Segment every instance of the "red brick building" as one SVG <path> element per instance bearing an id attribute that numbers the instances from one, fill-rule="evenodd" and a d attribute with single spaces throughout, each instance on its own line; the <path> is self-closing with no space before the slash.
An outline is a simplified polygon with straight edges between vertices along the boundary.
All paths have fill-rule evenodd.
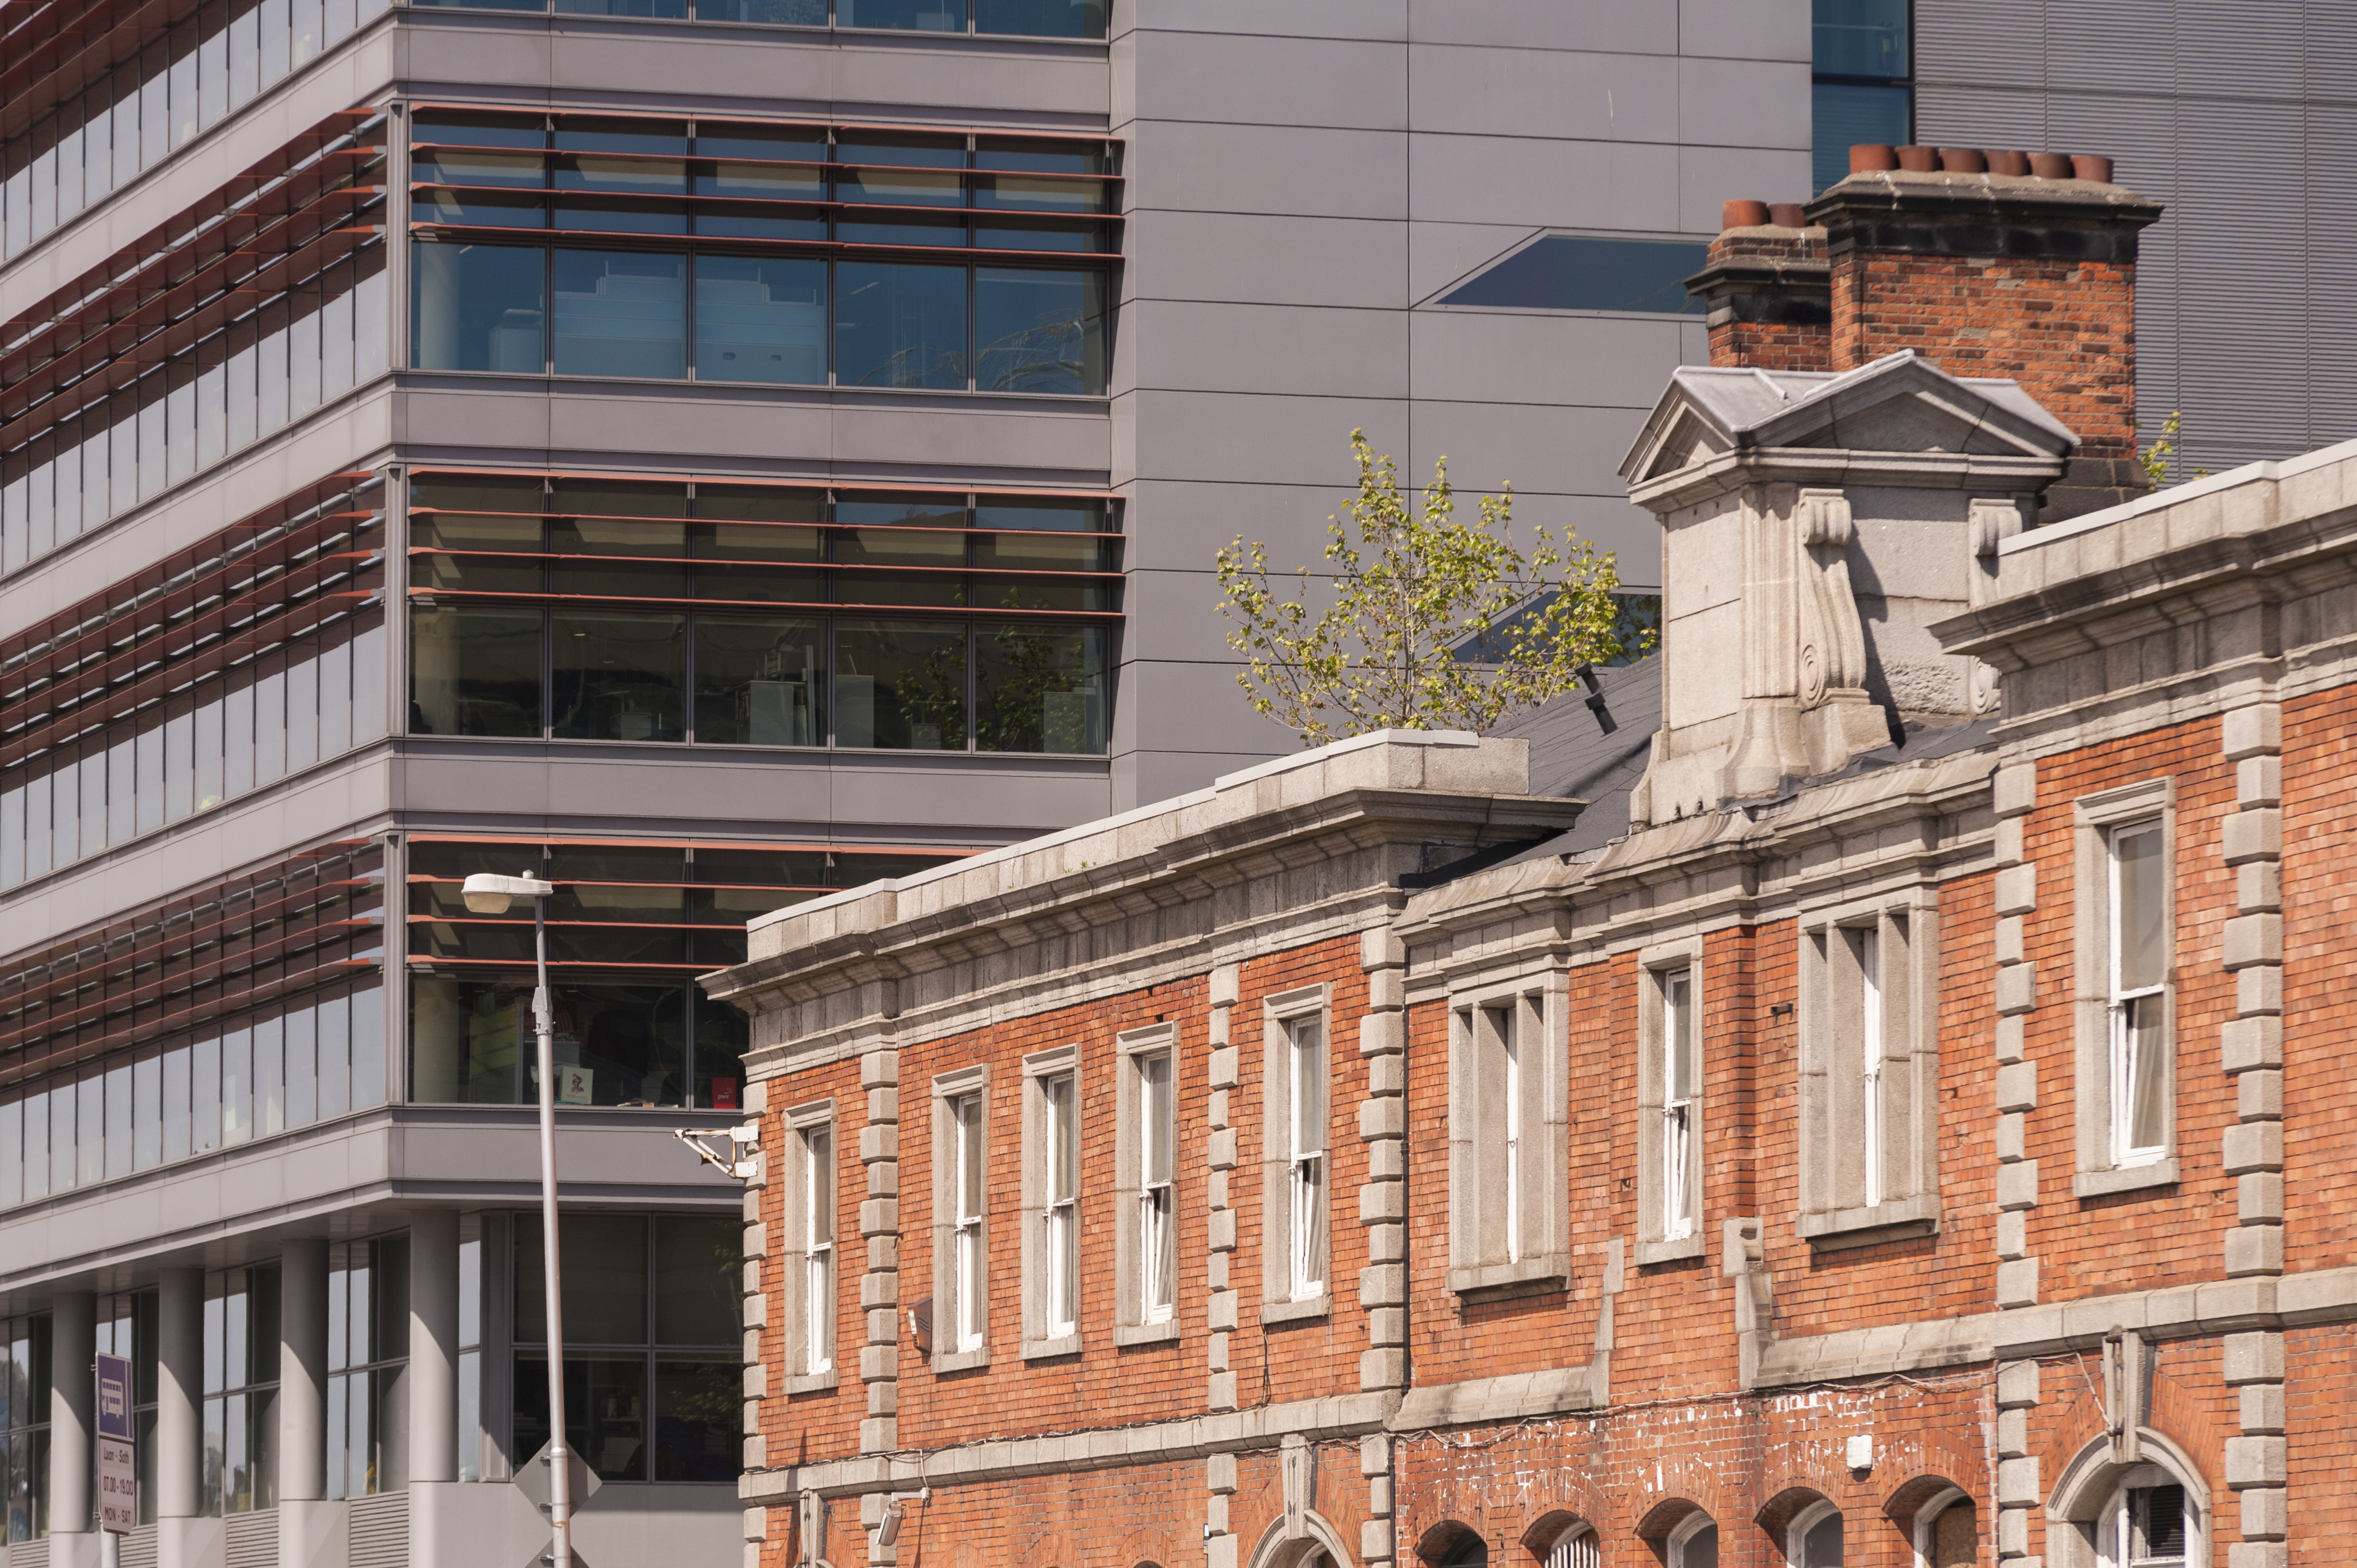
<path id="1" fill-rule="evenodd" d="M 1676 375 L 1623 470 L 1665 530 L 1662 719 L 1621 822 L 1531 789 L 1524 740 L 1389 731 L 1235 776 L 1198 795 L 762 918 L 745 963 L 706 984 L 751 1013 L 761 1171 L 748 1193 L 748 1563 L 1243 1568 L 1514 1563 L 1561 1568 L 2280 1568 L 2357 1504 L 2346 1464 L 2357 1263 L 2338 987 L 2357 952 L 2339 933 L 2357 608 L 2357 444 L 2138 497 L 2132 461 L 2134 234 L 2158 209 L 2104 182 L 1965 170 L 1860 172 L 1792 225 L 1732 228 L 1704 276 L 1717 363 Z"/>

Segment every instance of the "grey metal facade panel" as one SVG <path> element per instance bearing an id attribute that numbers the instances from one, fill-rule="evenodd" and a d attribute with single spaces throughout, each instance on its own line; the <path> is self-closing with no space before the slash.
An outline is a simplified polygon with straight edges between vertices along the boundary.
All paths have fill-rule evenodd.
<path id="1" fill-rule="evenodd" d="M 2348 378 L 2329 345 L 2350 280 L 2342 258 L 2357 248 L 2350 171 L 2357 163 L 2357 121 L 2330 108 L 2357 93 L 2352 6 L 2283 0 L 2237 7 L 2115 0 L 1928 0 L 1918 7 L 1919 136 L 1947 145 L 2024 145 L 2113 156 L 2118 179 L 2168 204 L 2168 212 L 2141 240 L 2138 284 L 2138 406 L 2147 440 L 2172 410 L 2184 414 L 2179 474 L 2300 452 L 2350 433 Z M 2044 70 L 2033 79 L 2008 61 L 2041 58 Z M 1999 95 L 1983 85 L 1999 81 L 2018 89 Z M 2008 32 L 2028 42 L 2005 50 Z"/>
<path id="2" fill-rule="evenodd" d="M 1412 0 L 1291 0 L 1278 7 L 1258 0 L 1130 0 L 1112 7 L 1109 32 L 1117 38 L 1137 32 L 1197 32 L 1249 37 L 1281 37 L 1400 41 L 1405 35 Z"/>
<path id="3" fill-rule="evenodd" d="M 1579 49 L 1625 55 L 1644 54 L 1672 55 L 1680 51 L 1682 9 L 1700 17 L 1702 10 L 1651 0 L 1407 0 L 1409 37 L 1415 42 L 1467 44 L 1510 48 Z M 1774 8 L 1780 16 L 1790 14 L 1794 0 L 1776 0 Z M 1777 44 L 1774 58 L 1791 58 L 1792 42 Z M 1734 0 L 1733 15 L 1739 20 L 1751 0 Z M 1806 38 L 1802 38 L 1800 58 L 1806 59 Z M 1805 32 L 1806 8 L 1802 9 L 1802 28 Z"/>
<path id="4" fill-rule="evenodd" d="M 1144 299 L 1210 301 L 1273 306 L 1396 308 L 1403 303 L 1407 240 L 1403 225 L 1388 220 L 1188 212 L 1146 209 L 1133 213 L 1127 225 L 1130 256 L 1123 274 L 1124 304 Z"/>
<path id="5" fill-rule="evenodd" d="M 1807 62 L 1811 57 L 1810 24 L 1813 9 L 1806 0 L 1678 0 L 1679 31 L 1677 48 L 1681 55 L 1760 61 Z"/>
<path id="6" fill-rule="evenodd" d="M 1681 58 L 1677 66 L 1678 115 L 1675 138 L 1689 149 L 1701 146 L 1790 151 L 1806 156 L 1812 145 L 1809 72 L 1804 62 L 1765 63 L 1741 58 L 1696 59 Z"/>
<path id="7" fill-rule="evenodd" d="M 1219 123 L 1255 127 L 1290 127 L 1397 132 L 1408 127 L 1406 52 L 1396 44 L 1344 39 L 1261 37 L 1171 32 L 1151 36 L 1153 70 L 1138 72 L 1131 111 L 1142 121 Z"/>
<path id="8" fill-rule="evenodd" d="M 1411 142 L 1409 180 L 1414 191 L 1414 216 L 1420 220 L 1675 232 L 1683 230 L 1678 174 L 1681 149 L 1670 143 L 1552 142 L 1544 139 L 1418 134 Z M 1480 168 L 1483 178 L 1465 178 L 1467 168 Z"/>
<path id="9" fill-rule="evenodd" d="M 1475 48 L 1419 44 L 1410 53 L 1414 123 L 1420 133 L 1664 143 L 1678 140 L 1683 109 L 1682 83 L 1685 63 L 1671 56 L 1621 56 L 1559 49 Z M 1801 131 L 1805 141 L 1806 113 L 1803 108 Z"/>
<path id="10" fill-rule="evenodd" d="M 1409 318 L 1404 311 L 1311 306 L 1157 301 L 1147 309 L 1146 326 L 1133 338 L 1135 385 L 1146 391 L 1223 392 L 1250 394 L 1401 398 L 1409 392 Z"/>

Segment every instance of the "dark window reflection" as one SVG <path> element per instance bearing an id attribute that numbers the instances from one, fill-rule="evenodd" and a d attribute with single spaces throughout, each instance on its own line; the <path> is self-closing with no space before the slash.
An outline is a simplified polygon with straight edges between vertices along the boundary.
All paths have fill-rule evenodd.
<path id="1" fill-rule="evenodd" d="M 966 268 L 957 265 L 846 262 L 837 263 L 835 321 L 836 383 L 843 385 L 963 390 L 966 385 Z"/>
<path id="2" fill-rule="evenodd" d="M 646 1360 L 641 1357 L 568 1357 L 564 1367 L 568 1443 L 602 1480 L 643 1480 L 647 1478 Z M 549 1441 L 546 1355 L 520 1354 L 516 1359 L 514 1423 L 515 1459 L 519 1464 L 533 1455 Z"/>
<path id="3" fill-rule="evenodd" d="M 468 607 L 416 610 L 412 618 L 412 732 L 416 734 L 482 736 L 538 736 L 542 731 L 542 687 L 543 614 L 537 610 Z"/>
<path id="4" fill-rule="evenodd" d="M 826 263 L 812 258 L 698 257 L 696 269 L 697 375 L 702 380 L 792 384 L 823 383 L 826 378 L 825 315 Z"/>
<path id="5" fill-rule="evenodd" d="M 541 247 L 444 243 L 421 241 L 414 246 L 414 361 L 420 369 L 541 372 L 545 369 L 544 337 L 545 314 L 547 252 Z"/>
<path id="6" fill-rule="evenodd" d="M 777 621 L 705 615 L 697 617 L 695 640 L 695 735 L 700 743 L 785 746 L 823 745 L 826 730 L 823 693 L 824 625 L 818 621 Z"/>
<path id="7" fill-rule="evenodd" d="M 679 1105 L 685 1089 L 687 992 L 677 984 L 636 985 L 558 980 L 551 985 L 559 1103 L 611 1106 Z M 412 982 L 413 1096 L 423 1103 L 533 1104 L 537 1098 L 531 970 L 527 967 L 491 975 L 418 975 Z M 518 936 L 528 945 L 530 929 L 479 925 L 464 929 L 469 954 L 479 938 Z"/>
<path id="8" fill-rule="evenodd" d="M 552 625 L 552 734 L 560 738 L 630 741 L 677 741 L 684 738 L 686 617 L 650 613 L 598 615 L 557 612 Z"/>
<path id="9" fill-rule="evenodd" d="M 978 628 L 975 642 L 976 744 L 979 750 L 1096 755 L 1103 752 L 1109 707 L 1103 631 L 1094 628 L 1069 629 L 1014 625 Z"/>
<path id="10" fill-rule="evenodd" d="M 1101 393 L 1104 386 L 1103 274 L 1092 272 L 977 267 L 974 296 L 976 387 L 981 391 L 1061 394 Z"/>
<path id="11" fill-rule="evenodd" d="M 957 623 L 846 621 L 837 624 L 834 735 L 838 747 L 961 751 L 965 748 L 966 657 L 964 627 Z"/>

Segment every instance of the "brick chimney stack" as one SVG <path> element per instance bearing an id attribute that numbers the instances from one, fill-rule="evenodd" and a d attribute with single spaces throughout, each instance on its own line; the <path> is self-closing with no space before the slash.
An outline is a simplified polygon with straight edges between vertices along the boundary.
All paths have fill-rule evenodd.
<path id="1" fill-rule="evenodd" d="M 2108 157 L 1969 149 L 1862 145 L 1852 148 L 1851 175 L 1803 209 L 1727 202 L 1723 231 L 1688 289 L 1707 302 L 1713 365 L 1843 371 L 1909 348 L 1956 376 L 2013 379 L 2081 438 L 2068 472 L 2046 495 L 2040 521 L 2051 522 L 2131 498 L 2144 488 L 2136 456 L 2135 273 L 2139 232 L 2160 216 L 2161 206 L 2112 182 Z"/>

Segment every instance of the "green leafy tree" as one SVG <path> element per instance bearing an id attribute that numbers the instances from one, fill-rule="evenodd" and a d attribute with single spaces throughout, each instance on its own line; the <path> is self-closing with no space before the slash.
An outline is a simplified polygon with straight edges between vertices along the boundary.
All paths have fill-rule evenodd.
<path id="1" fill-rule="evenodd" d="M 1359 471 L 1359 494 L 1343 517 L 1330 517 L 1325 560 L 1332 564 L 1333 598 L 1324 612 L 1312 614 L 1308 569 L 1295 572 L 1300 596 L 1286 598 L 1267 566 L 1265 545 L 1237 540 L 1216 555 L 1230 647 L 1247 658 L 1238 678 L 1256 711 L 1298 732 L 1308 746 L 1383 728 L 1487 730 L 1511 713 L 1543 703 L 1577 684 L 1582 669 L 1651 646 L 1620 618 L 1615 557 L 1568 532 L 1560 545 L 1542 528 L 1527 558 L 1511 537 L 1512 489 L 1478 499 L 1478 521 L 1458 521 L 1443 456 L 1418 509 L 1401 491 L 1392 457 L 1376 456 L 1361 430 L 1351 439 Z"/>

